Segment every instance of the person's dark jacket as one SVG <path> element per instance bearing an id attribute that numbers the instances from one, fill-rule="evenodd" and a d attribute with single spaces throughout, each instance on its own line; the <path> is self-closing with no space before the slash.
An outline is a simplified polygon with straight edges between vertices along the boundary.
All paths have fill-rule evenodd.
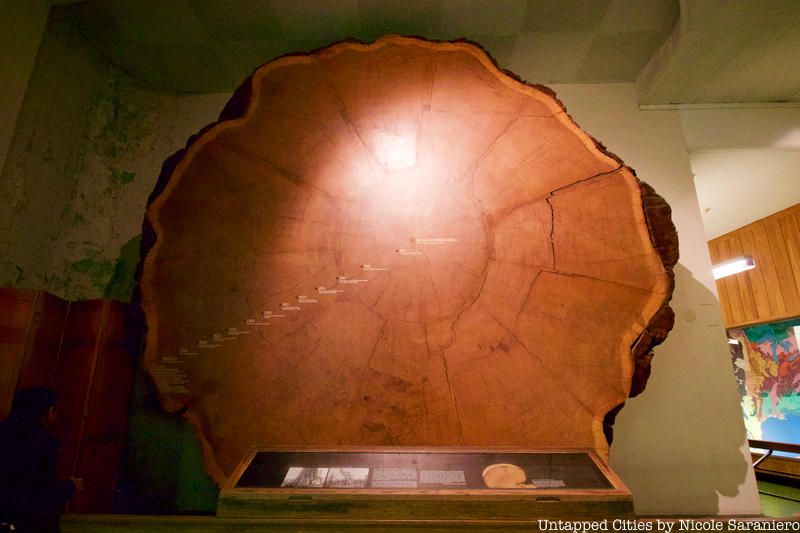
<path id="1" fill-rule="evenodd" d="M 6 420 L 0 424 L 0 522 L 10 522 L 18 526 L 18 530 L 41 531 L 57 517 L 62 507 L 75 492 L 75 484 L 70 480 L 58 480 L 57 466 L 58 456 L 58 440 L 42 426 L 41 419 L 21 413 L 12 412 Z"/>

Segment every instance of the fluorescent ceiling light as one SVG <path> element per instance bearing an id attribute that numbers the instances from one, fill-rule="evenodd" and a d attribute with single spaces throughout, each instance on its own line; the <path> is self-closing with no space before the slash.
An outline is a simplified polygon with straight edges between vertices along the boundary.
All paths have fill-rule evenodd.
<path id="1" fill-rule="evenodd" d="M 749 256 L 743 256 L 714 265 L 712 269 L 714 278 L 716 280 L 755 268 L 755 262 L 753 258 Z"/>

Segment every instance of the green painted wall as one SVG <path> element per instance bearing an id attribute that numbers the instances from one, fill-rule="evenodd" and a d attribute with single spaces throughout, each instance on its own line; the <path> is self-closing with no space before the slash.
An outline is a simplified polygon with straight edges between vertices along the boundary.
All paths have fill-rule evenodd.
<path id="1" fill-rule="evenodd" d="M 216 118 L 230 95 L 226 94 L 192 95 L 155 91 L 138 84 L 102 59 L 74 28 L 64 9 L 52 8 L 0 177 L 0 285 L 45 290 L 72 301 L 105 297 L 128 302 L 132 295 L 134 271 L 139 260 L 139 241 L 146 204 L 165 158 L 184 146 L 188 137 Z M 127 512 L 214 513 L 218 490 L 203 471 L 201 451 L 193 430 L 180 416 L 162 413 L 150 379 L 140 370 L 137 375 L 130 406 L 129 439 L 118 507 Z"/>
<path id="2" fill-rule="evenodd" d="M 229 94 L 189 95 L 152 90 L 138 84 L 102 59 L 73 27 L 64 9 L 53 8 L 47 25 L 0 180 L 0 192 L 6 200 L 0 204 L 0 285 L 42 289 L 71 300 L 111 297 L 121 300 L 130 299 L 133 272 L 139 254 L 133 241 L 140 234 L 145 207 L 164 159 L 185 144 L 187 138 L 215 118 L 228 99 Z"/>

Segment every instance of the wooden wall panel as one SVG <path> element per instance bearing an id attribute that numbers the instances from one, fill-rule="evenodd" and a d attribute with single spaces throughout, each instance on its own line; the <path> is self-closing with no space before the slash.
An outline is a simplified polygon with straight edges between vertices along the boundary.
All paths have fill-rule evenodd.
<path id="1" fill-rule="evenodd" d="M 753 321 L 758 319 L 758 314 L 756 309 L 754 292 L 752 288 L 751 276 L 747 275 L 738 280 L 729 280 L 735 285 L 740 297 L 743 316 L 745 321 Z M 728 247 L 731 257 L 739 257 L 744 255 L 741 239 L 730 239 L 728 242 Z"/>
<path id="2" fill-rule="evenodd" d="M 791 310 L 800 310 L 800 296 L 791 263 L 789 258 L 787 246 L 787 241 L 783 234 L 780 223 L 780 219 L 767 220 L 766 227 L 767 233 L 773 260 L 775 264 L 781 292 L 788 311 Z M 800 275 L 799 269 L 796 275 Z"/>
<path id="3" fill-rule="evenodd" d="M 795 291 L 792 293 L 796 295 L 800 294 L 800 210 L 792 216 L 787 216 L 779 219 L 782 235 L 784 239 L 785 248 L 788 256 L 789 263 L 795 282 Z"/>
<path id="4" fill-rule="evenodd" d="M 757 268 L 716 281 L 726 327 L 740 326 L 785 319 L 800 315 L 800 204 L 799 204 L 709 241 L 709 253 L 714 264 L 743 255 L 753 256 Z"/>
<path id="5" fill-rule="evenodd" d="M 759 273 L 752 273 L 747 275 L 759 276 L 763 277 L 767 290 L 768 299 L 772 308 L 772 313 L 768 316 L 783 316 L 787 312 L 780 286 L 776 269 L 773 261 L 765 225 L 753 226 L 751 230 L 755 241 L 754 257 L 757 263 L 761 265 L 759 268 Z"/>
<path id="6" fill-rule="evenodd" d="M 20 370 L 17 386 L 17 390 L 35 385 L 45 386 L 53 388 L 55 384 L 55 372 L 61 347 L 61 342 L 69 309 L 69 302 L 47 293 L 40 292 L 38 305 L 32 322 L 31 342 Z"/>
<path id="7" fill-rule="evenodd" d="M 126 341 L 136 346 L 125 329 L 126 304 L 107 300 L 69 302 L 44 292 L 0 288 L 0 420 L 6 416 L 15 391 L 33 385 L 53 387 L 58 393 L 58 421 L 55 429 L 61 444 L 59 466 L 61 478 L 73 476 L 85 479 L 85 491 L 77 493 L 69 504 L 72 512 L 111 512 L 115 486 L 127 431 L 128 400 L 132 384 L 135 358 L 126 348 Z"/>
<path id="8" fill-rule="evenodd" d="M 756 316 L 771 316 L 773 312 L 769 297 L 769 293 L 763 275 L 749 275 L 748 277 L 754 300 Z M 740 236 L 742 249 L 756 250 L 755 237 L 751 230 L 741 232 Z M 758 255 L 757 251 L 754 251 L 754 257 Z M 755 258 L 756 262 L 759 263 L 759 259 Z"/>
<path id="9" fill-rule="evenodd" d="M 724 283 L 717 283 L 717 288 L 719 296 L 720 304 L 725 323 L 727 324 L 732 322 L 730 306 L 730 300 L 727 295 L 727 288 Z M 720 262 L 719 242 L 711 241 L 708 244 L 710 257 L 712 264 L 716 264 Z"/>
<path id="10" fill-rule="evenodd" d="M 87 404 L 90 385 L 99 348 L 98 344 L 103 322 L 104 303 L 101 299 L 96 301 L 77 302 L 72 304 L 66 326 L 61 353 L 56 371 L 56 380 L 55 387 L 59 396 L 59 414 L 57 430 L 61 441 L 61 452 L 59 468 L 62 477 L 73 475 L 76 470 L 85 417 L 88 413 Z"/>
<path id="11" fill-rule="evenodd" d="M 87 490 L 76 495 L 69 508 L 73 512 L 88 512 L 111 511 L 113 502 L 113 494 L 127 433 L 128 404 L 134 371 L 134 360 L 125 348 L 125 306 L 118 302 L 104 301 L 102 316 L 103 327 L 98 342 L 91 383 L 86 398 L 80 448 L 73 475 L 84 479 Z"/>
<path id="12" fill-rule="evenodd" d="M 5 418 L 9 411 L 16 387 L 21 366 L 25 355 L 37 302 L 37 293 L 33 291 L 18 290 L 5 288 L 0 288 L 0 344 L 0 419 Z"/>

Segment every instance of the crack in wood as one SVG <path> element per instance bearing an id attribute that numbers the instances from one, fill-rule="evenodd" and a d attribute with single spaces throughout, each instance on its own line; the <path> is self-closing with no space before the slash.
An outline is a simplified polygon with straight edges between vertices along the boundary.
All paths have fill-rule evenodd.
<path id="1" fill-rule="evenodd" d="M 447 384 L 458 426 L 459 432 L 459 442 L 461 445 L 465 444 L 463 429 L 463 424 L 458 406 L 458 402 L 450 378 L 450 373 L 444 348 L 439 347 L 438 349 L 440 353 L 445 375 L 445 379 Z M 428 340 L 427 326 L 424 328 L 426 343 L 430 352 Z"/>
<path id="2" fill-rule="evenodd" d="M 540 357 L 530 350 L 530 348 L 518 337 L 514 331 L 507 326 L 498 318 L 494 314 L 487 310 L 487 312 L 499 325 L 505 329 L 524 350 L 534 359 L 539 363 L 540 367 L 544 370 L 557 382 L 561 383 L 563 388 L 575 401 L 579 405 L 588 413 L 590 413 L 594 417 L 596 413 L 588 406 L 574 393 L 572 389 L 563 382 L 562 378 L 547 366 L 545 364 Z"/>
<path id="3" fill-rule="evenodd" d="M 313 185 L 314 184 L 282 167 L 265 156 L 250 148 L 244 145 L 237 145 L 222 141 L 217 143 L 235 153 L 252 157 L 261 162 L 283 178 L 304 190 L 310 195 L 315 192 L 326 199 L 334 209 L 339 210 L 338 199 L 328 192 Z"/>
<path id="4" fill-rule="evenodd" d="M 374 343 L 367 361 L 367 368 L 378 371 L 372 367 L 372 361 L 374 357 L 379 343 L 383 336 L 384 331 L 389 321 L 385 319 L 378 333 L 375 343 Z"/>
<path id="5" fill-rule="evenodd" d="M 555 212 L 554 207 L 551 202 L 552 195 L 548 195 L 545 199 L 550 211 L 551 218 L 550 223 L 549 240 L 551 247 L 552 267 L 555 271 L 556 267 L 556 251 L 554 238 L 555 228 Z"/>
<path id="6" fill-rule="evenodd" d="M 543 270 L 538 270 L 528 286 L 528 290 L 525 297 L 515 318 L 515 325 L 519 320 L 519 318 L 522 312 L 525 308 L 530 297 L 534 284 L 541 274 Z"/>
<path id="7" fill-rule="evenodd" d="M 480 204 L 474 196 L 474 173 L 488 154 L 494 147 L 501 137 L 503 137 L 510 128 L 520 117 L 512 115 L 511 118 L 504 126 L 484 150 L 467 168 L 455 181 L 457 183 L 463 181 L 468 174 L 472 177 L 472 184 L 471 193 L 474 201 L 477 202 L 476 205 L 480 206 Z"/>
<path id="8" fill-rule="evenodd" d="M 316 58 L 309 56 L 312 64 L 316 67 L 320 75 L 327 85 L 337 104 L 338 111 L 342 119 L 358 138 L 366 153 L 366 160 L 371 169 L 374 174 L 378 174 L 373 160 L 375 156 L 352 121 L 347 110 L 347 107 L 343 99 L 337 90 L 333 82 L 328 75 L 325 68 Z"/>
<path id="9" fill-rule="evenodd" d="M 609 171 L 604 171 L 579 180 L 570 184 L 560 187 L 541 195 L 499 209 L 490 213 L 490 214 L 498 224 L 502 222 L 518 210 L 543 201 L 547 202 L 550 206 L 551 212 L 551 216 L 553 216 L 553 207 L 549 200 L 558 192 L 562 191 L 576 185 L 589 181 L 599 179 L 618 172 L 625 166 L 621 165 L 614 169 Z"/>

